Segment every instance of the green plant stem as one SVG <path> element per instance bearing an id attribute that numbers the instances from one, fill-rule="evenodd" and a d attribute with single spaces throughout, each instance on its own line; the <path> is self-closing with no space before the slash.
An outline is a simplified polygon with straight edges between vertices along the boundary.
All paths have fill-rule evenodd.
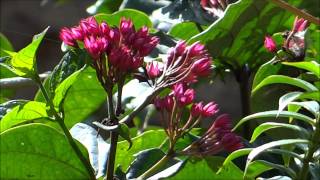
<path id="1" fill-rule="evenodd" d="M 66 137 L 68 141 L 68 142 L 73 149 L 80 160 L 87 170 L 90 176 L 90 179 L 95 179 L 95 177 L 94 173 L 90 164 L 84 156 L 75 142 L 68 129 L 65 125 L 63 120 L 59 115 L 55 109 L 52 101 L 49 97 L 48 94 L 41 81 L 40 78 L 36 78 L 36 81 L 39 86 L 42 93 L 44 97 L 49 105 L 50 109 L 52 112 L 55 118 L 62 130 Z"/>
<path id="2" fill-rule="evenodd" d="M 311 15 L 310 14 L 295 7 L 281 0 L 268 0 L 275 4 L 284 9 L 300 17 L 304 18 L 304 19 L 317 25 L 320 25 L 320 19 Z"/>
<path id="3" fill-rule="evenodd" d="M 316 124 L 315 131 L 312 137 L 308 146 L 308 150 L 306 154 L 306 155 L 303 160 L 303 164 L 299 174 L 298 175 L 297 180 L 307 180 L 308 178 L 309 166 L 310 160 L 311 162 L 314 154 L 314 153 L 317 149 L 319 145 L 320 129 L 320 115 L 318 115 L 317 118 Z"/>
<path id="4" fill-rule="evenodd" d="M 107 168 L 107 174 L 106 179 L 109 180 L 113 180 L 114 173 L 114 169 L 115 159 L 117 147 L 118 136 L 118 132 L 111 131 L 110 134 L 110 148 L 108 157 Z M 115 115 L 114 110 L 112 95 L 112 89 L 108 88 L 107 90 L 108 98 L 108 113 L 109 119 L 113 126 L 118 124 L 118 121 Z"/>
<path id="5" fill-rule="evenodd" d="M 160 169 L 174 156 L 174 152 L 172 151 L 170 151 L 164 156 L 155 164 L 149 169 L 137 178 L 138 180 L 142 180 L 146 179 L 155 173 Z"/>

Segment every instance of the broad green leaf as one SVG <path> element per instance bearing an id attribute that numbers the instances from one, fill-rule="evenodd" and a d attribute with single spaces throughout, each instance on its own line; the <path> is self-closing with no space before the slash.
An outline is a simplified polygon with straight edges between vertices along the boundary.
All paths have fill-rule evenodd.
<path id="1" fill-rule="evenodd" d="M 194 22 L 181 22 L 183 23 L 179 23 L 172 27 L 168 33 L 170 35 L 176 38 L 183 39 L 183 40 L 187 40 L 199 33 L 201 33 L 200 32 L 197 26 Z"/>
<path id="2" fill-rule="evenodd" d="M 19 105 L 22 105 L 28 102 L 27 100 L 10 100 L 12 101 L 8 101 L 4 103 L 0 104 L 0 122 L 2 118 L 15 107 Z"/>
<path id="3" fill-rule="evenodd" d="M 283 62 L 282 64 L 295 67 L 306 70 L 313 73 L 315 75 L 319 78 L 320 78 L 320 64 L 315 61 L 311 61 L 309 62 L 305 61 L 303 62 Z"/>
<path id="4" fill-rule="evenodd" d="M 302 133 L 305 137 L 309 137 L 309 134 L 307 130 L 299 126 L 290 124 L 282 123 L 271 122 L 267 122 L 262 124 L 255 128 L 251 138 L 250 143 L 254 142 L 261 134 L 271 129 L 278 128 L 285 128 L 293 130 L 299 132 L 297 133 Z"/>
<path id="5" fill-rule="evenodd" d="M 227 157 L 224 161 L 221 168 L 220 168 L 218 172 L 219 174 L 220 170 L 226 166 L 229 166 L 227 165 L 233 161 L 231 160 L 233 160 L 239 157 L 247 155 L 254 149 L 252 148 L 244 148 L 242 149 L 241 149 L 234 151 L 230 154 Z"/>
<path id="6" fill-rule="evenodd" d="M 282 172 L 286 172 L 288 174 L 292 177 L 294 177 L 296 176 L 295 172 L 291 169 L 282 165 L 277 164 L 262 160 L 258 160 L 251 162 L 248 166 L 248 168 L 246 174 L 244 175 L 246 180 L 246 177 L 250 177 L 254 178 L 260 174 L 269 170 L 274 169 L 272 168 L 278 169 Z"/>
<path id="7" fill-rule="evenodd" d="M 94 112 L 102 105 L 106 98 L 106 94 L 103 88 L 97 78 L 95 70 L 91 67 L 87 67 L 81 71 L 76 79 L 68 90 L 64 98 L 63 105 L 64 119 L 66 126 L 70 129 L 73 125 L 86 119 L 90 115 Z"/>
<path id="8" fill-rule="evenodd" d="M 281 67 L 281 63 L 278 63 L 274 64 L 275 58 L 260 66 L 254 77 L 253 83 L 252 85 L 252 89 L 254 89 L 262 80 L 271 75 L 273 75 L 277 74 Z"/>
<path id="9" fill-rule="evenodd" d="M 128 151 L 128 143 L 129 142 L 125 141 L 118 142 L 117 152 L 116 157 L 115 166 L 121 165 L 124 171 L 125 170 L 129 167 L 129 166 L 131 162 L 135 159 L 134 154 L 136 154 L 143 150 L 152 148 L 159 147 L 164 140 L 165 140 L 166 136 L 165 132 L 162 130 L 150 130 L 134 138 L 132 138 L 132 146 Z"/>
<path id="10" fill-rule="evenodd" d="M 228 6 L 223 17 L 219 19 L 211 25 L 203 32 L 191 38 L 190 43 L 199 41 L 206 45 L 214 60 L 226 64 L 232 65 L 236 68 L 245 64 L 247 64 L 253 69 L 259 67 L 266 59 L 270 59 L 273 55 L 265 50 L 263 46 L 264 36 L 270 34 L 288 29 L 289 29 L 293 21 L 294 15 L 287 11 L 277 6 L 269 1 L 261 0 L 240 0 Z M 301 4 L 302 0 L 288 0 L 287 3 L 297 7 Z"/>
<path id="11" fill-rule="evenodd" d="M 1 141 L 0 148 L 1 157 L 0 160 L 0 179 L 43 179 L 50 180 L 63 179 L 67 180 L 68 179 L 72 180 L 77 179 L 89 179 L 88 173 L 72 149 L 64 135 L 60 133 L 56 130 L 46 125 L 40 124 L 29 124 L 13 128 L 0 134 Z M 83 153 L 87 156 L 87 152 L 79 142 L 78 145 Z"/>
<path id="12" fill-rule="evenodd" d="M 0 57 L 2 57 L 8 55 L 5 51 L 2 50 L 14 51 L 14 49 L 12 45 L 8 39 L 3 35 L 5 34 L 0 33 Z"/>
<path id="13" fill-rule="evenodd" d="M 86 11 L 90 14 L 93 15 L 99 13 L 112 13 L 118 10 L 123 0 L 97 0 L 94 4 L 88 7 Z"/>
<path id="14" fill-rule="evenodd" d="M 287 107 L 288 104 L 291 104 L 289 103 L 295 100 L 299 97 L 300 97 L 300 95 L 304 93 L 300 92 L 291 92 L 289 93 L 288 93 L 284 95 L 279 98 L 279 107 L 278 109 L 279 113 L 286 107 Z"/>
<path id="15" fill-rule="evenodd" d="M 14 108 L 4 116 L 0 122 L 0 132 L 2 132 L 12 127 L 35 121 L 37 121 L 44 122 L 49 121 L 49 117 L 47 113 L 46 105 L 47 104 L 39 102 L 31 101 L 25 104 L 19 105 Z"/>
<path id="16" fill-rule="evenodd" d="M 75 72 L 63 81 L 55 90 L 55 95 L 53 99 L 53 102 L 54 106 L 59 108 L 61 103 L 64 99 L 69 89 L 77 79 L 82 70 L 82 69 Z"/>
<path id="17" fill-rule="evenodd" d="M 310 124 L 310 125 L 314 125 L 315 124 L 315 120 L 305 115 L 298 113 L 286 111 L 283 111 L 279 113 L 278 112 L 277 110 L 271 110 L 273 111 L 268 111 L 256 113 L 251 115 L 247 116 L 239 121 L 238 124 L 232 129 L 234 130 L 236 129 L 245 122 L 249 121 L 250 120 L 264 118 L 275 118 L 276 120 L 276 116 L 281 117 L 288 117 L 286 118 L 292 117 L 298 120 L 300 120 Z"/>
<path id="18" fill-rule="evenodd" d="M 121 123 L 120 125 L 119 123 L 119 127 L 118 131 L 119 135 L 129 143 L 129 145 L 128 149 L 130 149 L 132 147 L 132 143 L 130 135 L 130 131 L 127 125 L 123 123 Z"/>
<path id="19" fill-rule="evenodd" d="M 111 26 L 119 26 L 120 21 L 122 17 L 129 18 L 132 20 L 134 25 L 136 29 L 138 29 L 144 26 L 150 27 L 151 28 L 152 27 L 152 23 L 149 18 L 146 14 L 140 11 L 132 9 L 125 9 L 116 12 L 112 14 L 99 14 L 95 15 L 96 20 L 99 22 L 105 21 L 106 22 Z"/>
<path id="20" fill-rule="evenodd" d="M 214 156 L 210 156 L 204 158 L 193 161 L 189 159 L 181 169 L 174 176 L 167 178 L 174 180 L 178 179 L 189 180 L 201 179 L 206 180 L 212 179 L 217 180 L 235 180 L 240 178 L 238 177 L 242 177 L 243 173 L 236 165 L 231 162 L 228 165 L 219 170 L 219 166 L 220 168 L 224 160 L 224 158 L 222 157 Z M 217 174 L 218 169 L 219 171 Z"/>
<path id="21" fill-rule="evenodd" d="M 258 90 L 263 87 L 267 85 L 274 84 L 286 84 L 296 86 L 305 90 L 309 92 L 316 91 L 318 91 L 318 89 L 310 83 L 306 81 L 296 78 L 294 78 L 282 75 L 271 75 L 273 76 L 269 76 L 260 82 L 252 91 L 253 94 Z"/>
<path id="22" fill-rule="evenodd" d="M 129 179 L 133 179 L 137 178 L 152 167 L 155 164 L 165 156 L 165 154 L 161 149 L 157 148 L 153 148 L 145 150 L 144 150 L 135 155 L 135 159 L 131 164 L 127 172 L 127 178 Z M 171 158 L 156 172 L 153 172 L 155 173 L 149 175 L 149 177 L 165 169 L 178 162 L 178 160 Z"/>
<path id="23" fill-rule="evenodd" d="M 36 60 L 36 53 L 39 46 L 41 42 L 49 27 L 48 27 L 41 33 L 34 36 L 32 43 L 31 43 L 27 46 L 16 53 L 11 53 L 10 56 L 12 56 L 10 62 L 10 64 L 12 67 L 13 72 L 19 76 L 30 78 L 34 78 L 37 73 Z"/>
<path id="24" fill-rule="evenodd" d="M 245 174 L 249 167 L 251 162 L 259 155 L 268 149 L 269 149 L 280 146 L 284 145 L 293 144 L 308 144 L 309 142 L 308 140 L 300 139 L 284 139 L 286 140 L 281 140 L 275 141 L 268 143 L 262 145 L 253 149 L 249 154 L 248 156 L 246 165 L 245 170 Z"/>

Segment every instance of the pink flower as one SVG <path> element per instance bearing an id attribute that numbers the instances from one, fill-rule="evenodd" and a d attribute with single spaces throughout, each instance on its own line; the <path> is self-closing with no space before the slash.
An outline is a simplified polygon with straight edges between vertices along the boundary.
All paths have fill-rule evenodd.
<path id="1" fill-rule="evenodd" d="M 228 133 L 224 134 L 224 135 L 221 140 L 221 143 L 227 151 L 232 152 L 239 149 L 243 147 L 243 145 L 241 141 L 241 138 L 233 133 L 229 132 L 231 133 Z"/>
<path id="2" fill-rule="evenodd" d="M 128 20 L 124 18 L 121 18 L 120 23 L 120 31 L 122 35 L 125 35 L 123 36 L 129 35 L 135 32 L 134 25 L 133 27 L 133 23 L 132 21 L 128 19 Z"/>
<path id="3" fill-rule="evenodd" d="M 89 36 L 91 37 L 85 37 L 84 41 L 84 45 L 88 52 L 92 57 L 92 58 L 96 60 L 100 58 L 101 54 L 105 51 L 108 45 L 108 43 L 106 39 L 104 38 L 96 38 L 93 36 Z"/>
<path id="4" fill-rule="evenodd" d="M 211 102 L 209 103 L 203 107 L 201 115 L 205 117 L 209 117 L 212 116 L 219 111 L 218 109 L 218 105 L 213 102 Z"/>
<path id="5" fill-rule="evenodd" d="M 296 16 L 295 19 L 293 26 L 293 32 L 297 32 L 304 31 L 308 26 L 308 21 L 302 18 L 298 18 L 298 16 Z"/>
<path id="6" fill-rule="evenodd" d="M 198 102 L 200 103 L 194 103 L 191 108 L 191 114 L 193 117 L 197 117 L 201 115 L 203 108 L 203 102 Z"/>
<path id="7" fill-rule="evenodd" d="M 273 41 L 272 37 L 268 36 L 266 36 L 264 42 L 264 47 L 270 52 L 276 52 L 277 50 L 276 44 L 274 40 Z"/>
<path id="8" fill-rule="evenodd" d="M 71 28 L 71 31 L 73 39 L 81 41 L 82 39 L 83 41 L 84 35 L 84 34 L 82 30 L 79 26 L 74 26 L 76 27 Z"/>
<path id="9" fill-rule="evenodd" d="M 148 76 L 152 79 L 159 77 L 161 75 L 163 67 L 160 65 L 163 65 L 159 63 L 161 62 L 153 61 L 152 62 L 147 64 L 146 68 Z"/>
<path id="10" fill-rule="evenodd" d="M 62 41 L 66 44 L 70 46 L 76 47 L 77 46 L 76 43 L 75 38 L 74 40 L 73 34 L 70 29 L 66 28 L 62 28 L 60 32 L 60 35 L 59 36 Z"/>
<path id="11" fill-rule="evenodd" d="M 193 100 L 195 95 L 195 91 L 192 89 L 186 89 L 186 85 L 181 83 L 180 83 L 173 85 L 173 93 L 177 101 L 179 106 L 182 107 L 192 103 Z"/>
<path id="12" fill-rule="evenodd" d="M 100 31 L 102 36 L 109 36 L 110 30 L 110 28 L 107 23 L 103 22 L 100 24 Z"/>
<path id="13" fill-rule="evenodd" d="M 99 26 L 95 18 L 93 17 L 94 16 L 90 17 L 86 19 L 81 20 L 80 22 L 80 26 L 83 32 L 87 35 L 98 35 L 100 31 Z"/>
<path id="14" fill-rule="evenodd" d="M 211 72 L 211 59 L 210 57 L 206 57 L 204 58 L 203 58 L 195 62 L 192 67 L 192 71 L 194 75 L 199 76 L 208 76 Z"/>

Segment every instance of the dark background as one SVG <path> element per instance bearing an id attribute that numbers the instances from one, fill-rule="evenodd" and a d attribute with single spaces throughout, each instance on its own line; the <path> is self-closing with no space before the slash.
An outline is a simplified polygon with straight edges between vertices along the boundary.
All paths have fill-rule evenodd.
<path id="1" fill-rule="evenodd" d="M 80 19 L 90 15 L 85 11 L 87 7 L 95 3 L 95 0 L 72 0 L 62 4 L 58 4 L 52 0 L 45 1 L 39 0 L 0 0 L 0 13 L 1 17 L 0 22 L 0 30 L 10 41 L 13 45 L 16 51 L 24 47 L 29 43 L 30 43 L 33 35 L 42 32 L 48 25 L 50 28 L 38 52 L 37 60 L 39 72 L 41 73 L 52 70 L 55 65 L 59 62 L 63 54 L 60 48 L 61 43 L 58 37 L 60 29 L 65 26 L 69 27 L 78 23 Z M 220 105 L 220 112 L 230 114 L 235 119 L 239 119 L 241 116 L 239 89 L 238 85 L 232 76 L 226 76 L 225 82 L 216 79 L 213 84 L 209 86 L 205 84 L 199 85 L 198 89 L 197 98 L 198 99 L 206 102 L 214 100 Z M 36 86 L 29 86 L 18 89 L 15 98 L 33 99 L 37 88 Z"/>

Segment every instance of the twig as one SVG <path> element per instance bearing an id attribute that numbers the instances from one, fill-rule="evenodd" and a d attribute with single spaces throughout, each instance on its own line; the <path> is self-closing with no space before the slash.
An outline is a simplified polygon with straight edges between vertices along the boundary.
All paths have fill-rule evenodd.
<path id="1" fill-rule="evenodd" d="M 317 17 L 315 17 L 310 14 L 295 7 L 281 0 L 268 0 L 275 4 L 284 9 L 298 16 L 303 18 L 308 21 L 317 25 L 320 25 L 320 19 Z"/>
<path id="2" fill-rule="evenodd" d="M 15 89 L 27 86 L 30 86 L 37 85 L 32 79 L 19 77 L 11 77 L 13 78 L 8 78 L 0 79 L 0 87 L 1 89 L 6 88 Z M 41 80 L 43 80 L 48 77 L 51 72 L 46 72 L 44 73 L 39 75 Z"/>

